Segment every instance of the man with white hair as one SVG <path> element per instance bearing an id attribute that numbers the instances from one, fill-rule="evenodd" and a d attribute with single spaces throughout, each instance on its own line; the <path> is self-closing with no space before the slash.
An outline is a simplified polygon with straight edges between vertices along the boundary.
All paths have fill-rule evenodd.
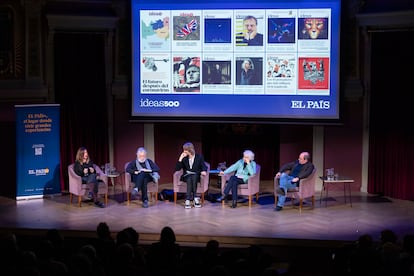
<path id="1" fill-rule="evenodd" d="M 243 158 L 237 161 L 225 170 L 221 172 L 220 171 L 220 175 L 229 174 L 227 173 L 235 172 L 234 176 L 231 176 L 226 185 L 224 190 L 224 194 L 217 198 L 217 201 L 221 201 L 226 200 L 228 195 L 231 190 L 232 192 L 232 203 L 231 208 L 236 208 L 237 206 L 238 189 L 238 185 L 242 184 L 246 184 L 249 178 L 255 174 L 256 174 L 256 163 L 254 160 L 254 153 L 250 150 L 245 150 L 243 153 Z"/>
<path id="2" fill-rule="evenodd" d="M 135 185 L 135 189 L 141 190 L 142 196 L 142 204 L 143 208 L 148 208 L 147 184 L 152 181 L 157 182 L 159 178 L 159 174 L 158 173 L 160 169 L 155 162 L 147 158 L 147 150 L 143 147 L 138 147 L 136 154 L 137 158 L 129 163 L 125 171 L 131 174 L 131 180 Z"/>

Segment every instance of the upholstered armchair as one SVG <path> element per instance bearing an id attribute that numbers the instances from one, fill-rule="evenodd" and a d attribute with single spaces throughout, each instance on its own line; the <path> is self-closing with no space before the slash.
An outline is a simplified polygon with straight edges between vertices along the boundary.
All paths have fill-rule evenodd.
<path id="1" fill-rule="evenodd" d="M 256 202 L 258 201 L 260 186 L 260 175 L 261 167 L 260 165 L 256 163 L 256 174 L 252 176 L 250 176 L 246 184 L 242 184 L 238 185 L 238 195 L 243 196 L 248 196 L 248 202 L 250 208 L 252 204 L 252 196 L 254 195 L 256 198 Z M 221 176 L 221 184 L 222 182 L 221 189 L 221 193 L 223 194 L 225 187 L 225 186 L 227 182 L 234 173 L 230 173 Z M 224 200 L 223 203 L 224 205 Z"/>
<path id="2" fill-rule="evenodd" d="M 131 162 L 127 162 L 124 167 L 125 173 L 124 185 L 127 197 L 127 203 L 129 206 L 131 198 L 131 193 L 134 188 L 134 184 L 135 185 L 132 181 L 131 174 L 126 171 L 127 166 Z M 158 191 L 159 187 L 158 183 L 157 183 L 153 181 L 147 183 L 147 191 L 149 194 L 149 200 L 152 200 L 154 197 L 154 201 L 157 202 L 158 196 Z"/>
<path id="3" fill-rule="evenodd" d="M 173 185 L 174 199 L 174 203 L 176 203 L 177 199 L 177 193 L 186 193 L 187 191 L 187 183 L 180 180 L 181 177 L 183 173 L 183 169 L 178 171 L 174 172 L 173 177 Z M 207 167 L 207 172 L 206 176 L 201 175 L 200 180 L 201 181 L 197 184 L 197 188 L 196 192 L 197 194 L 201 194 L 201 203 L 203 204 L 204 202 L 205 194 L 208 190 L 209 182 L 209 177 L 210 165 L 207 161 L 205 163 Z"/>
<path id="4" fill-rule="evenodd" d="M 295 199 L 299 199 L 299 209 L 301 212 L 303 205 L 303 200 L 307 198 L 311 198 L 312 208 L 314 207 L 315 201 L 315 194 L 316 172 L 316 168 L 314 168 L 313 172 L 306 178 L 300 180 L 299 187 L 293 188 L 295 189 L 290 189 L 288 190 L 286 195 L 287 197 L 292 199 L 292 206 L 294 203 Z M 280 179 L 275 176 L 274 181 L 274 189 L 275 201 L 275 205 L 277 205 L 278 196 L 276 192 L 279 186 L 279 180 Z"/>
<path id="5" fill-rule="evenodd" d="M 69 186 L 70 200 L 70 204 L 72 204 L 73 195 L 78 196 L 78 206 L 81 207 L 82 197 L 87 195 L 91 188 L 91 184 L 82 184 L 81 176 L 77 175 L 74 170 L 74 162 L 68 166 Z M 104 195 L 105 205 L 107 205 L 108 199 L 108 178 L 98 166 L 94 164 L 94 168 L 97 174 L 97 179 L 99 180 L 98 191 L 98 195 Z"/>

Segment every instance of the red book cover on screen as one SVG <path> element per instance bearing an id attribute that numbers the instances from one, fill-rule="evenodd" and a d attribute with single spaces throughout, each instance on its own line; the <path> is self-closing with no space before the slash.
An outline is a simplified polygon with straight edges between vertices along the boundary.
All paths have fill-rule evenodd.
<path id="1" fill-rule="evenodd" d="M 300 57 L 298 64 L 299 69 L 298 78 L 298 89 L 329 89 L 329 57 Z"/>

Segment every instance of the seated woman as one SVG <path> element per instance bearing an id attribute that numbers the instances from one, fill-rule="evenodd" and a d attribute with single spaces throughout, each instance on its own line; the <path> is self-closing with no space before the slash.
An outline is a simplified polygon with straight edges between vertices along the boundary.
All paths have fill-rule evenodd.
<path id="1" fill-rule="evenodd" d="M 89 184 L 89 190 L 91 191 L 95 205 L 101 208 L 105 207 L 104 203 L 97 200 L 98 194 L 98 181 L 96 172 L 94 168 L 94 164 L 90 158 L 87 149 L 84 147 L 80 147 L 77 152 L 76 156 L 76 160 L 74 164 L 74 171 L 77 175 L 81 176 L 83 184 Z"/>
<path id="2" fill-rule="evenodd" d="M 222 201 L 226 199 L 230 191 L 232 191 L 232 203 L 231 207 L 236 209 L 237 205 L 238 189 L 238 185 L 242 184 L 246 184 L 249 178 L 255 174 L 256 174 L 256 163 L 254 160 L 254 153 L 248 149 L 243 152 L 243 158 L 237 161 L 228 168 L 220 173 L 220 175 L 229 174 L 227 173 L 235 172 L 234 176 L 231 176 L 226 185 L 224 190 L 224 194 L 217 198 L 217 201 Z"/>

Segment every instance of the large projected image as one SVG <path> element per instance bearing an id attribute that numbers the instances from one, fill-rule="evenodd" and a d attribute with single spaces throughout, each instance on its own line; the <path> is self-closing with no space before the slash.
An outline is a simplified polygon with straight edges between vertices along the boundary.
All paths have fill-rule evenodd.
<path id="1" fill-rule="evenodd" d="M 221 2 L 195 3 L 183 2 L 171 3 L 163 0 L 152 3 L 134 0 L 131 7 L 132 17 L 132 115 L 135 119 L 149 120 L 239 120 L 276 121 L 280 119 L 330 120 L 339 118 L 339 44 L 340 0 L 324 1 L 284 1 L 244 3 L 233 0 L 225 3 Z"/>

